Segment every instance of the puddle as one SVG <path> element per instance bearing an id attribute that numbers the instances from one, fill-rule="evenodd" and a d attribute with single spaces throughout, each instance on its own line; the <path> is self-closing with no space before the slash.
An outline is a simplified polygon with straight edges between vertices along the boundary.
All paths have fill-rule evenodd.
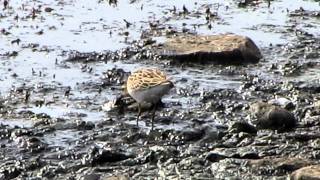
<path id="1" fill-rule="evenodd" d="M 72 149 L 73 146 L 76 146 L 75 142 L 81 137 L 78 132 L 71 130 L 58 130 L 50 134 L 49 134 L 43 137 L 43 139 L 49 146 L 50 147 L 60 147 Z"/>
<path id="2" fill-rule="evenodd" d="M 188 123 L 182 122 L 184 123 L 179 122 L 175 122 L 168 124 L 161 124 L 157 123 L 157 117 L 155 117 L 154 128 L 155 129 L 171 130 L 175 130 L 180 131 L 188 127 Z M 151 129 L 151 116 L 147 116 L 144 118 L 139 120 L 138 124 L 139 128 L 145 129 L 146 131 L 150 131 Z M 134 120 L 130 121 L 126 121 L 126 123 L 132 125 L 132 126 L 136 126 L 136 120 L 135 118 L 131 118 Z M 158 112 L 155 113 L 159 113 L 159 110 Z"/>
<path id="3" fill-rule="evenodd" d="M 78 109 L 66 107 L 56 106 L 43 106 L 41 107 L 36 107 L 28 108 L 25 110 L 29 110 L 37 114 L 42 113 L 48 114 L 50 117 L 55 118 L 66 118 L 75 117 L 85 121 L 90 121 L 94 122 L 101 121 L 104 117 L 105 116 L 104 112 L 97 112 L 89 111 L 85 109 Z"/>
<path id="4" fill-rule="evenodd" d="M 320 75 L 320 71 L 319 67 L 315 67 L 313 68 L 309 68 L 307 72 L 303 72 L 302 75 L 301 75 L 297 77 L 288 77 L 288 80 L 295 82 L 314 82 L 318 81 L 319 83 Z"/>
<path id="5" fill-rule="evenodd" d="M 33 127 L 33 122 L 29 120 L 23 120 L 9 119 L 11 120 L 4 119 L 0 119 L 0 124 L 7 125 L 11 127 L 29 128 Z"/>

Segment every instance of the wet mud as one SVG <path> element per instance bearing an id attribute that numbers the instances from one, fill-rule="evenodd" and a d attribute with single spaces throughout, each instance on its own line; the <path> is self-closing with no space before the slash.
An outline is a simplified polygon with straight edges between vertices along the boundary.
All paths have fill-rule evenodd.
<path id="1" fill-rule="evenodd" d="M 233 179 L 265 179 L 298 176 L 296 170 L 319 164 L 320 72 L 319 47 L 319 2 L 315 1 L 245 1 L 190 1 L 182 3 L 177 1 L 81 1 L 11 1 L 1 1 L 0 8 L 0 64 L 0 179 L 105 179 L 109 178 L 136 179 Z M 157 53 L 168 37 L 187 35 L 213 35 L 223 33 L 232 33 L 250 37 L 260 49 L 263 58 L 256 64 L 227 65 L 192 63 L 181 63 Z M 136 125 L 137 107 L 134 101 L 124 92 L 126 79 L 130 73 L 140 67 L 157 67 L 167 72 L 176 86 L 164 99 L 155 117 L 155 130 L 151 131 L 150 114 L 146 106 L 138 127 Z M 257 103 L 264 104 L 255 108 Z"/>

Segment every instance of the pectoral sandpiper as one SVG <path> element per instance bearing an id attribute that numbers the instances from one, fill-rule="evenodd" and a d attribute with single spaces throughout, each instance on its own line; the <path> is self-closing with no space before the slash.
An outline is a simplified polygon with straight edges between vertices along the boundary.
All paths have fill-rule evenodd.
<path id="1" fill-rule="evenodd" d="M 143 68 L 136 71 L 129 76 L 127 82 L 127 90 L 130 96 L 137 101 L 138 105 L 137 127 L 138 123 L 141 113 L 142 113 L 141 108 L 141 103 L 151 103 L 153 108 L 152 115 L 151 123 L 152 121 L 152 129 L 153 131 L 155 113 L 158 104 L 162 97 L 167 93 L 168 93 L 171 88 L 173 88 L 173 84 L 167 77 L 164 72 L 163 72 L 158 69 L 147 68 Z"/>

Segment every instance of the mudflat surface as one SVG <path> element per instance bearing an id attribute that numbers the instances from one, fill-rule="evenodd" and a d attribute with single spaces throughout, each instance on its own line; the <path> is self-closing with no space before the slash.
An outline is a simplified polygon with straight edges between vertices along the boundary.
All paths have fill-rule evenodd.
<path id="1" fill-rule="evenodd" d="M 225 179 L 237 177 L 244 179 L 255 179 L 285 178 L 298 168 L 319 164 L 319 111 L 320 75 L 319 2 L 282 0 L 276 1 L 255 1 L 247 4 L 234 1 L 117 1 L 86 1 L 82 0 L 68 1 L 26 1 L 10 0 L 7 5 L 2 0 L 0 6 L 0 149 L 0 179 L 25 178 L 46 179 L 101 179 L 112 176 L 119 176 L 136 179 L 146 179 L 155 177 L 171 179 L 203 178 L 214 179 Z M 169 59 L 164 59 L 154 53 L 169 37 L 184 35 L 210 35 L 232 33 L 250 37 L 260 49 L 263 57 L 259 63 L 239 66 L 207 65 L 196 64 L 176 65 Z M 163 100 L 163 106 L 156 114 L 155 131 L 150 131 L 148 112 L 143 116 L 138 129 L 135 124 L 136 110 L 128 108 L 120 111 L 111 104 L 121 94 L 126 78 L 130 72 L 141 67 L 157 67 L 167 72 L 176 86 Z M 258 101 L 272 102 L 287 108 L 297 118 L 297 127 L 288 131 L 283 131 L 259 129 L 252 124 L 250 105 Z M 274 163 L 264 165 L 273 159 Z M 286 107 L 288 101 L 292 104 Z"/>

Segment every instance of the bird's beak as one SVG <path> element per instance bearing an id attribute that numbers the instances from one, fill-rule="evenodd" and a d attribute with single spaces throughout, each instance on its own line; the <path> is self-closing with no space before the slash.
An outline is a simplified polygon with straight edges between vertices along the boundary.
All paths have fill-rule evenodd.
<path id="1" fill-rule="evenodd" d="M 174 85 L 172 81 L 168 81 L 169 85 L 170 88 L 174 88 Z"/>
<path id="2" fill-rule="evenodd" d="M 173 82 L 172 82 L 168 80 L 169 81 L 167 81 L 161 84 L 166 85 L 168 85 L 170 89 L 174 87 L 174 86 Z"/>

